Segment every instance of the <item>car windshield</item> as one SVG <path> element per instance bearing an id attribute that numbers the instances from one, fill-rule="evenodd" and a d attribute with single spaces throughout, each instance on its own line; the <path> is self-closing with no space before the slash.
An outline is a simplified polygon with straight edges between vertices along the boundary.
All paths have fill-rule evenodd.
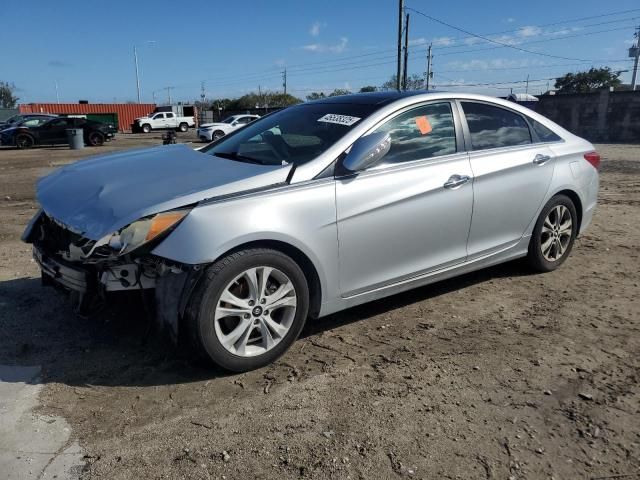
<path id="1" fill-rule="evenodd" d="M 300 165 L 310 161 L 323 153 L 363 119 L 377 109 L 377 105 L 328 103 L 311 103 L 298 105 L 284 109 L 262 118 L 257 119 L 238 131 L 204 148 L 200 152 L 234 160 L 267 165 L 296 164 Z"/>

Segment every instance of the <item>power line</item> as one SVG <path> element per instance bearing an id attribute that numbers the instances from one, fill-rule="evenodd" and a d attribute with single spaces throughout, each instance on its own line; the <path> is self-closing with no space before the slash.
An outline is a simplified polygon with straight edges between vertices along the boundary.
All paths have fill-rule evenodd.
<path id="1" fill-rule="evenodd" d="M 628 25 L 627 26 L 595 31 L 591 31 L 572 35 L 566 35 L 543 39 L 526 41 L 518 44 L 517 45 L 530 45 L 579 37 L 586 36 L 590 36 L 602 33 L 606 33 L 614 31 L 627 30 L 633 27 Z M 482 48 L 477 48 L 469 50 L 443 53 L 440 55 L 452 55 L 473 52 L 492 50 L 501 48 L 512 45 L 516 46 L 516 44 L 504 44 L 504 45 Z M 468 45 L 459 45 L 457 46 L 451 46 L 439 47 L 443 50 L 454 48 L 463 48 Z M 583 61 L 589 61 L 588 59 Z"/>
<path id="2" fill-rule="evenodd" d="M 484 36 L 507 34 L 508 33 L 516 33 L 520 32 L 527 27 L 540 29 L 545 27 L 564 24 L 565 28 L 576 28 L 576 26 L 568 25 L 565 23 L 572 20 L 568 20 L 564 22 L 556 22 L 544 24 L 532 25 L 523 26 L 513 30 L 506 30 L 484 34 Z M 582 29 L 614 23 L 625 22 L 640 18 L 640 17 L 627 17 L 623 18 L 590 24 L 577 26 Z M 474 35 L 469 36 L 454 37 L 449 40 L 453 41 L 459 41 L 471 38 L 478 38 Z M 552 35 L 562 33 L 564 30 L 558 30 L 551 32 L 547 32 L 546 35 Z M 584 17 L 582 19 L 600 18 L 604 16 L 614 15 L 612 14 L 598 16 Z M 454 48 L 457 46 L 451 46 L 447 45 L 439 48 Z M 630 11 L 640 11 L 640 9 L 634 9 Z"/>
<path id="3" fill-rule="evenodd" d="M 344 61 L 350 58 L 361 58 L 367 56 L 377 56 L 376 60 L 389 59 L 394 58 L 396 55 L 381 55 L 379 52 L 374 54 L 366 54 L 349 57 L 344 57 L 340 59 L 314 63 L 318 65 L 325 63 L 326 67 L 312 67 L 302 68 L 299 66 L 288 66 L 288 73 L 300 76 L 306 74 L 303 72 L 314 73 L 329 73 L 349 69 L 341 67 L 347 67 L 366 68 L 376 66 L 387 65 L 395 62 L 386 62 L 364 63 L 361 61 Z M 227 81 L 223 81 L 224 77 L 216 77 L 217 82 L 210 83 L 210 85 L 222 86 L 229 85 L 236 85 L 239 79 L 246 81 L 253 81 L 274 79 L 282 73 L 278 70 L 268 70 L 263 72 L 256 72 L 242 76 L 234 75 L 229 75 Z M 611 29 L 599 31 L 583 33 L 570 36 L 566 36 L 527 42 L 520 44 L 525 45 L 550 41 L 561 40 L 565 38 L 570 38 L 607 32 L 619 29 Z M 461 51 L 440 53 L 441 56 L 446 56 L 490 50 L 498 48 L 515 47 L 508 44 L 500 44 L 499 46 L 493 47 L 472 49 Z M 601 61 L 605 62 L 618 61 L 609 59 L 600 60 L 592 59 L 571 59 L 571 60 L 583 62 L 597 62 Z M 418 49 L 408 54 L 413 55 L 417 54 L 422 55 L 426 53 L 428 49 Z M 181 88 L 187 88 L 196 84 L 184 84 L 176 87 Z M 440 47 L 439 50 L 443 50 L 449 47 Z M 539 54 L 537 51 L 532 53 Z M 557 57 L 565 59 L 566 57 Z"/>
<path id="4" fill-rule="evenodd" d="M 526 53 L 567 60 L 573 60 L 586 61 L 588 60 L 566 57 L 527 50 L 513 45 L 488 38 L 488 37 L 476 34 L 464 29 L 438 19 L 410 7 L 406 7 L 406 9 L 410 10 L 422 16 L 435 22 L 453 29 L 457 30 L 470 36 L 476 37 L 486 41 L 492 43 L 505 47 L 514 49 Z"/>

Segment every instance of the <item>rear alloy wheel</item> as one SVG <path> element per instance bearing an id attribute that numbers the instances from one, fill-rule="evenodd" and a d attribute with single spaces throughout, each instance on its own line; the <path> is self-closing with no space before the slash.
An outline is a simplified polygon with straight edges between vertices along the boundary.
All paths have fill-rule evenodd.
<path id="1" fill-rule="evenodd" d="M 89 135 L 88 140 L 89 145 L 94 146 L 101 146 L 104 144 L 105 138 L 103 134 L 99 132 L 91 132 Z"/>
<path id="2" fill-rule="evenodd" d="M 34 138 L 29 135 L 25 134 L 21 134 L 16 137 L 15 143 L 17 148 L 20 149 L 24 149 L 31 148 L 34 144 Z"/>
<path id="3" fill-rule="evenodd" d="M 179 126 L 179 131 L 182 132 L 187 132 L 188 130 L 188 124 L 186 123 L 181 123 Z"/>
<path id="4" fill-rule="evenodd" d="M 224 132 L 223 132 L 219 130 L 217 131 L 215 131 L 212 136 L 212 140 L 214 141 L 218 140 L 224 136 L 225 136 Z"/>
<path id="5" fill-rule="evenodd" d="M 572 248 L 577 232 L 577 216 L 575 206 L 570 198 L 564 195 L 557 195 L 551 199 L 543 209 L 534 228 L 529 248 L 528 257 L 529 262 L 534 269 L 544 272 L 552 271 L 560 266 L 567 258 Z"/>
<path id="6" fill-rule="evenodd" d="M 203 281 L 190 300 L 187 315 L 191 337 L 199 351 L 214 362 L 225 369 L 238 372 L 250 370 L 269 364 L 283 354 L 295 340 L 304 326 L 308 310 L 309 296 L 305 276 L 296 263 L 289 257 L 278 251 L 265 249 L 250 249 L 233 254 L 217 262 L 209 268 Z"/>

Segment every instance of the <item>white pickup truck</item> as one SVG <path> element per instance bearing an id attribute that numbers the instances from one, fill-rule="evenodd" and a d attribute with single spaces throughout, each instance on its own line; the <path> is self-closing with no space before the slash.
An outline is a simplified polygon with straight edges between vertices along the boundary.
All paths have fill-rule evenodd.
<path id="1" fill-rule="evenodd" d="M 141 131 L 148 134 L 151 130 L 164 129 L 175 129 L 185 133 L 190 127 L 195 127 L 195 122 L 194 117 L 178 116 L 173 112 L 159 112 L 150 114 L 144 117 L 136 118 L 133 125 L 133 131 Z"/>

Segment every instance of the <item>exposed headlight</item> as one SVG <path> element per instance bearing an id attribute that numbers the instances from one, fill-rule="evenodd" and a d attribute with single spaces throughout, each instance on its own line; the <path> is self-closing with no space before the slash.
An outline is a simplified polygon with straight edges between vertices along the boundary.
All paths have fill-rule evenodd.
<path id="1" fill-rule="evenodd" d="M 118 232 L 113 234 L 107 239 L 97 243 L 107 243 L 112 249 L 117 250 L 119 255 L 128 253 L 151 241 L 168 230 L 176 225 L 189 213 L 190 209 L 181 209 L 157 214 L 153 216 L 136 221 Z"/>

